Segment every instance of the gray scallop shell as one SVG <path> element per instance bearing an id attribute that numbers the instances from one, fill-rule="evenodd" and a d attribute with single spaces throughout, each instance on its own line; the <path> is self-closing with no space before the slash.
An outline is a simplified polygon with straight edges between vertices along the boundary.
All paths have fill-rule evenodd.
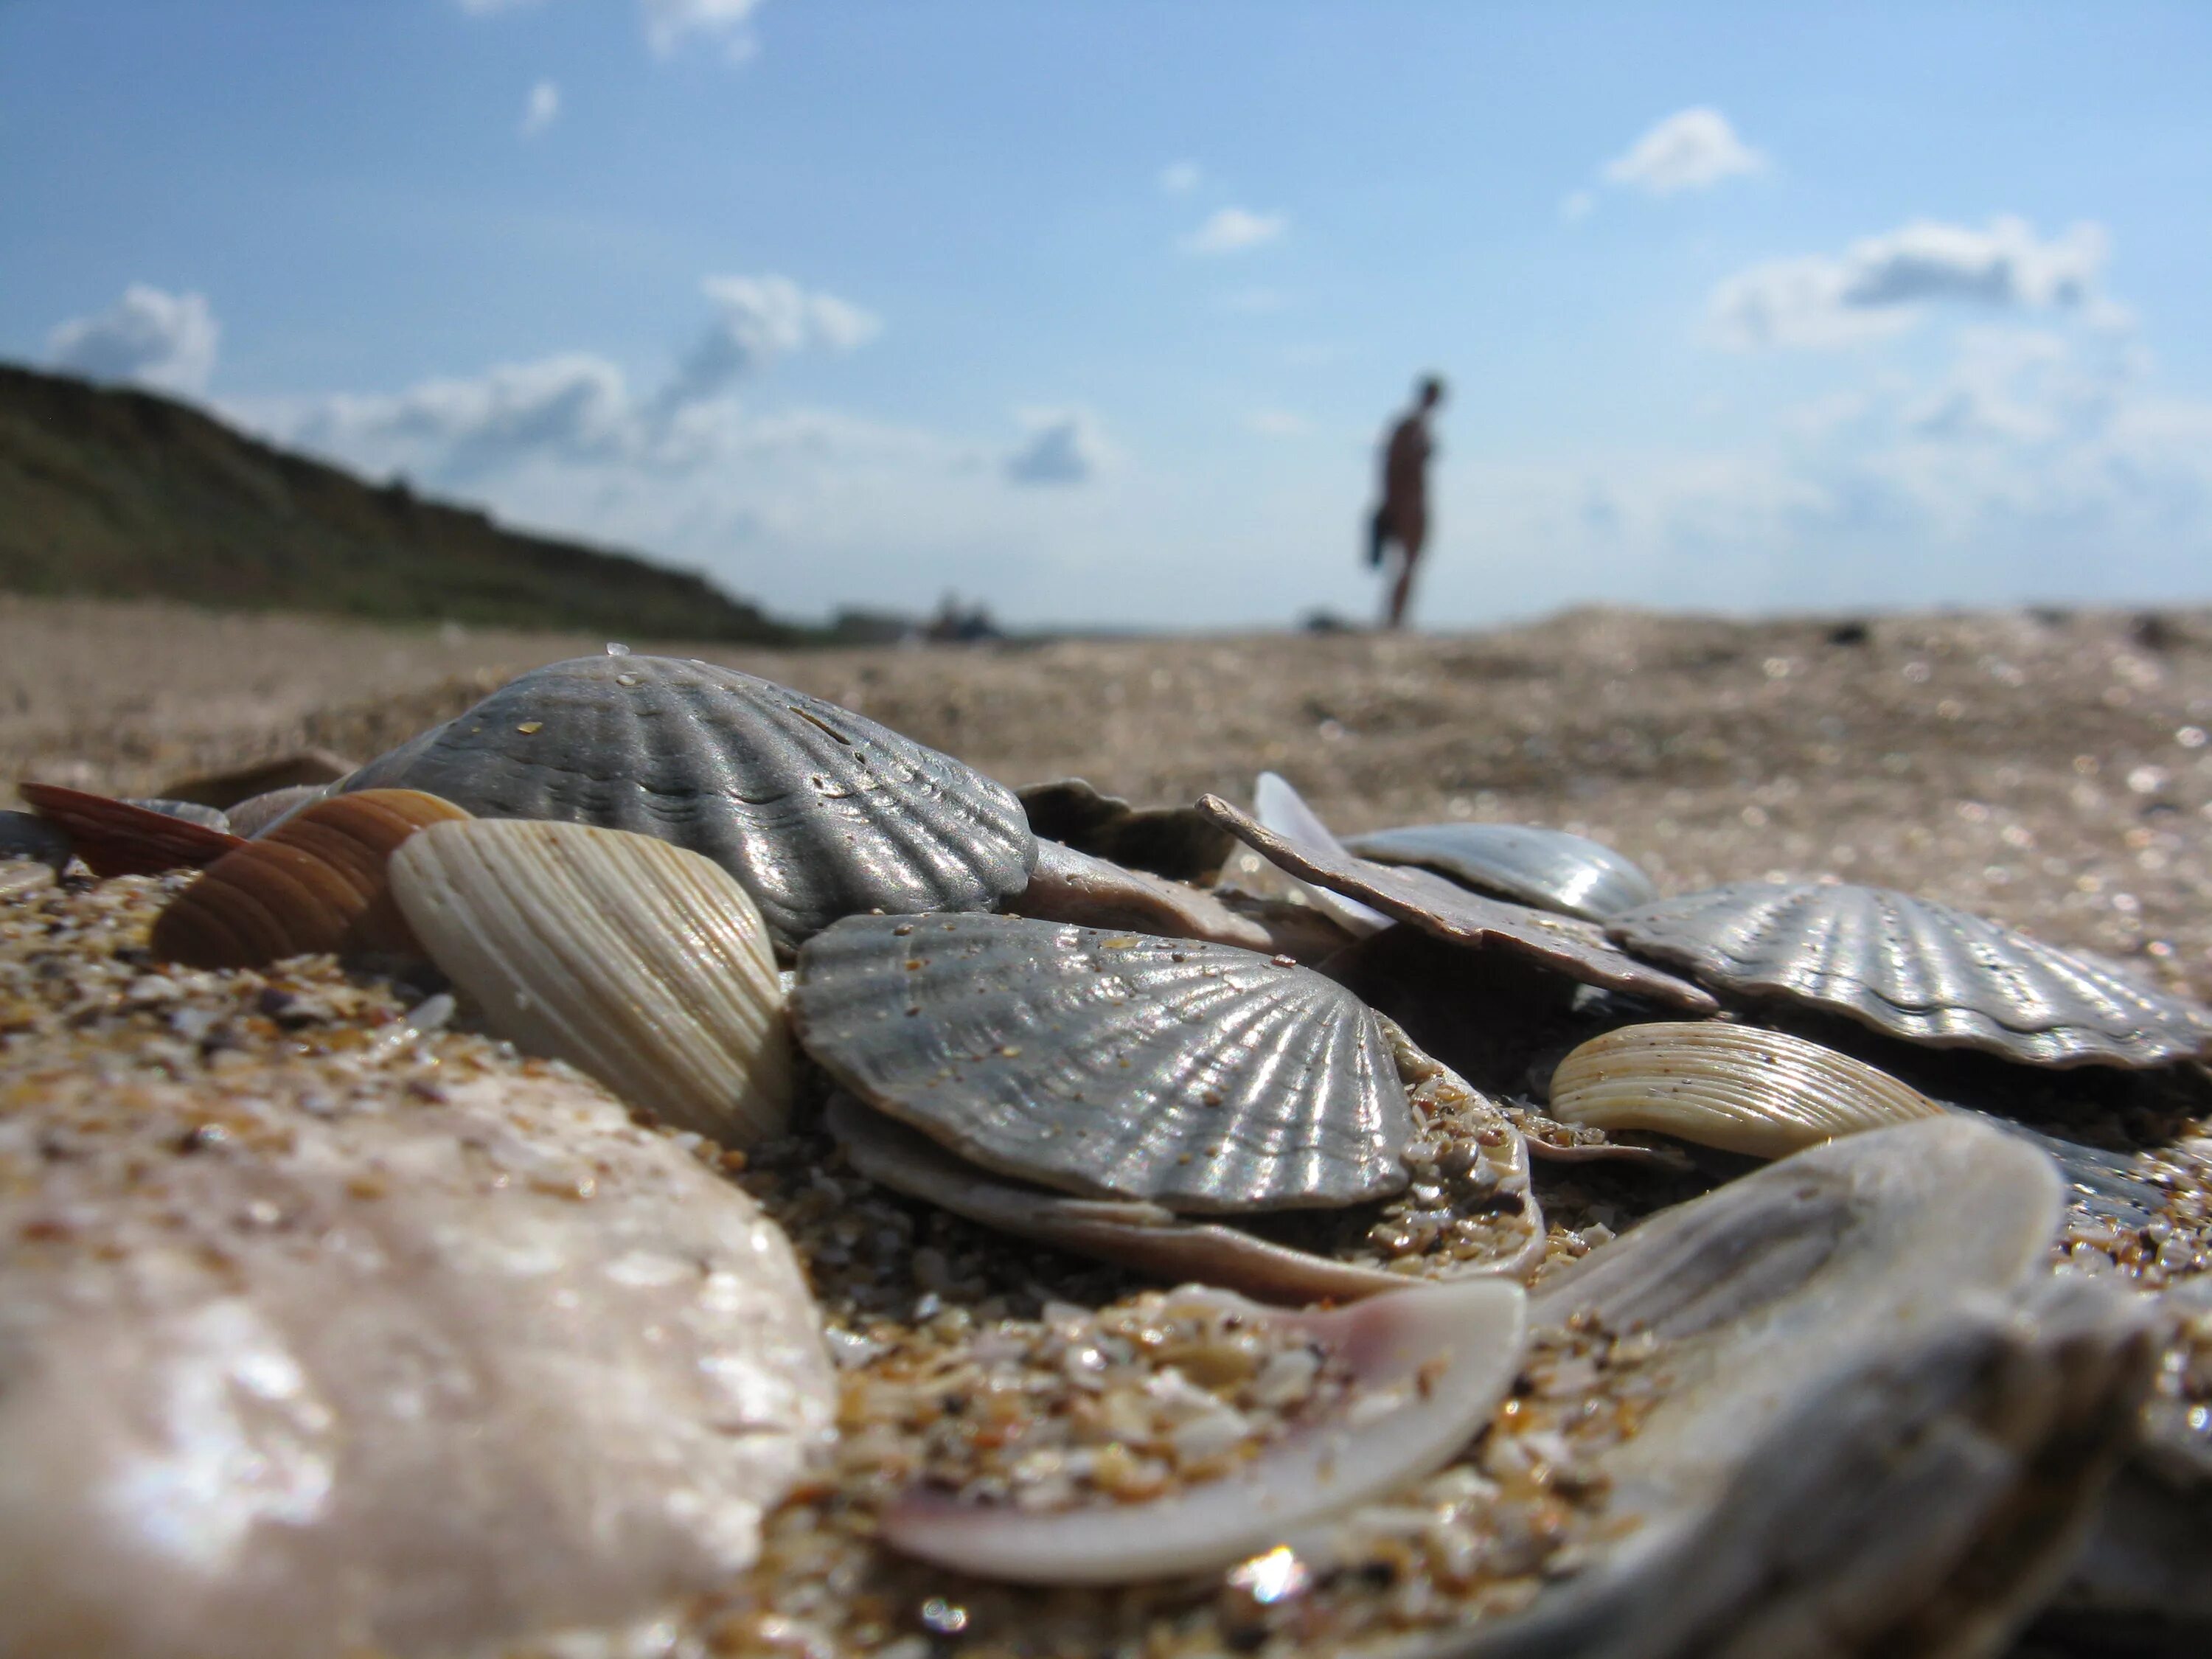
<path id="1" fill-rule="evenodd" d="M 1850 1017 L 1891 1036 L 1929 1046 L 1972 1048 L 2021 1062 L 2057 1067 L 2088 1064 L 2143 1068 L 2203 1054 L 2212 1042 L 2212 1018 L 2196 1005 L 2130 982 L 2079 957 L 1948 906 L 1882 889 L 1810 882 L 1747 881 L 1645 905 L 1612 918 L 1610 933 L 1637 953 L 1688 967 L 1705 983 L 1737 993 L 1775 994 Z"/>
<path id="2" fill-rule="evenodd" d="M 1152 1200 L 1171 1210 L 1214 1212 L 1347 1205 L 1402 1190 L 1409 1178 L 1402 1157 L 1417 1133 L 1413 1111 L 1376 1017 L 1343 988 L 1289 961 L 1226 946 L 1002 916 L 850 917 L 811 939 L 800 952 L 792 1005 L 801 1042 L 835 1079 L 866 1102 L 986 1169 L 1081 1194 Z"/>
<path id="3" fill-rule="evenodd" d="M 460 715 L 362 767 L 341 788 L 407 787 L 437 794 L 481 817 L 554 819 L 651 835 L 704 855 L 730 872 L 756 899 L 778 945 L 787 949 L 841 916 L 874 909 L 897 913 L 989 908 L 1023 890 L 1036 856 L 1036 842 L 1013 793 L 958 762 L 837 706 L 742 672 L 693 660 L 629 655 L 574 659 L 527 672 Z"/>
<path id="4" fill-rule="evenodd" d="M 1492 823 L 1446 822 L 1387 829 L 1346 839 L 1349 852 L 1384 865 L 1414 865 L 1435 871 L 1473 889 L 1500 895 L 1519 902 L 1595 921 L 1660 897 L 1651 878 L 1626 856 L 1588 838 L 1545 827 Z"/>

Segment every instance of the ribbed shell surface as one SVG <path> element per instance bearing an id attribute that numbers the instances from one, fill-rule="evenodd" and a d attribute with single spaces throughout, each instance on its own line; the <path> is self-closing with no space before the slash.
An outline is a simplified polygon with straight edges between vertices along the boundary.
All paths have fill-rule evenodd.
<path id="1" fill-rule="evenodd" d="M 1483 823 L 1441 823 L 1391 828 L 1346 839 L 1345 846 L 1359 857 L 1386 865 L 1414 865 L 1433 870 L 1477 890 L 1496 893 L 1526 904 L 1595 921 L 1658 899 L 1659 890 L 1648 875 L 1625 855 L 1583 836 L 1540 826 Z"/>
<path id="2" fill-rule="evenodd" d="M 1402 1190 L 1409 1179 L 1401 1157 L 1417 1133 L 1413 1113 L 1376 1017 L 1340 987 L 1289 962 L 1229 947 L 1004 916 L 852 917 L 820 933 L 801 950 L 793 1006 L 801 1043 L 841 1084 L 981 1167 L 1079 1194 L 1150 1200 L 1174 1211 L 1214 1212 L 1343 1206 Z"/>
<path id="3" fill-rule="evenodd" d="M 1734 992 L 1776 994 L 1850 1017 L 1892 1036 L 1930 1046 L 1972 1048 L 2035 1065 L 2150 1066 L 2203 1054 L 2212 1042 L 2212 1018 L 2194 1004 L 2130 983 L 2089 962 L 1968 913 L 1885 889 L 1807 882 L 1741 882 L 1644 906 L 1611 919 L 1609 932 L 1637 953 L 1687 966 L 1706 982 Z"/>
<path id="4" fill-rule="evenodd" d="M 962 763 L 837 706 L 741 672 L 688 659 L 609 655 L 556 663 L 524 675 L 453 720 L 371 762 L 343 782 L 343 789 L 403 787 L 436 793 L 481 817 L 553 820 L 644 833 L 704 855 L 730 872 L 753 896 L 779 945 L 789 947 L 842 915 L 877 909 L 893 912 L 990 908 L 1024 888 L 1036 843 L 1014 794 Z"/>

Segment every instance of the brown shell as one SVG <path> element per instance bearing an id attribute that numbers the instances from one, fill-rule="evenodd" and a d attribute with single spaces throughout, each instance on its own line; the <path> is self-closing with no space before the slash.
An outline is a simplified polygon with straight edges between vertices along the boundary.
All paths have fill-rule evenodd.
<path id="1" fill-rule="evenodd" d="M 307 953 L 419 955 L 421 949 L 388 889 L 385 866 L 391 853 L 420 828 L 471 815 L 438 797 L 414 790 L 369 790 L 319 802 L 221 859 L 162 912 L 151 933 L 155 954 L 197 968 L 250 967 Z"/>
<path id="2" fill-rule="evenodd" d="M 94 793 L 52 784 L 22 781 L 17 791 L 40 815 L 68 833 L 75 853 L 99 878 L 158 873 L 178 867 L 205 867 L 245 843 L 241 837 L 154 810 Z"/>

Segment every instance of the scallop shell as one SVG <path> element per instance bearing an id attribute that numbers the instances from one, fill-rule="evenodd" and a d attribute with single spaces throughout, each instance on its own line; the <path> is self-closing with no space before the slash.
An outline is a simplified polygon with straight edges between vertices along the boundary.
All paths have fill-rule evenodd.
<path id="1" fill-rule="evenodd" d="M 1018 793 L 1033 832 L 1042 840 L 1058 842 L 1078 851 L 1176 881 L 1200 883 L 1211 881 L 1236 846 L 1235 839 L 1187 806 L 1139 808 L 1120 798 L 1103 794 L 1082 778 L 1071 778 L 1024 787 Z"/>
<path id="2" fill-rule="evenodd" d="M 1579 1045 L 1561 1060 L 1550 1082 L 1550 1112 L 1562 1121 L 1604 1128 L 1653 1131 L 1748 1156 L 1771 1158 L 1837 1137 L 1942 1114 L 1942 1107 L 1884 1073 L 1837 1052 L 1788 1034 L 1715 1022 L 1644 1024 L 1617 1029 Z"/>
<path id="3" fill-rule="evenodd" d="M 1020 1183 L 968 1164 L 927 1137 L 841 1093 L 831 1097 L 824 1123 L 857 1171 L 883 1187 L 921 1199 L 983 1225 L 1075 1254 L 1109 1261 L 1170 1283 L 1194 1282 L 1233 1290 L 1264 1301 L 1296 1305 L 1326 1300 L 1340 1303 L 1407 1287 L 1407 1276 L 1299 1250 L 1227 1225 L 1188 1220 L 1143 1200 L 1085 1199 Z"/>
<path id="4" fill-rule="evenodd" d="M 744 889 L 712 862 L 650 837 L 577 825 L 523 821 L 477 821 L 435 824 L 409 839 L 389 860 L 392 892 L 434 963 L 477 1001 L 489 1028 L 531 1052 L 569 1060 L 627 1100 L 676 1124 L 741 1145 L 779 1132 L 788 1117 L 793 1087 L 781 987 L 760 915 Z"/>
<path id="5" fill-rule="evenodd" d="M 1006 916 L 849 917 L 802 949 L 793 1004 L 800 1041 L 834 1078 L 862 1098 L 987 1169 L 1087 1195 L 1144 1199 L 1181 1212 L 1340 1206 L 1401 1190 L 1416 1124 L 1376 1016 L 1340 988 L 1290 961 L 1203 942 L 1151 938 Z"/>
<path id="6" fill-rule="evenodd" d="M 1123 928 L 1168 937 L 1200 939 L 1272 954 L 1275 944 L 1266 927 L 1231 909 L 1210 892 L 1147 872 L 1132 870 L 1048 840 L 1039 840 L 1037 860 L 1026 890 L 1010 907 L 1015 913 L 1037 919 L 1108 928 Z"/>
<path id="7" fill-rule="evenodd" d="M 1259 823 L 1287 842 L 1314 849 L 1317 855 L 1337 860 L 1347 860 L 1351 855 L 1290 781 L 1271 771 L 1261 771 L 1255 779 L 1253 817 Z M 1326 884 L 1294 879 L 1294 886 L 1307 902 L 1335 921 L 1355 939 L 1375 933 L 1389 926 L 1393 918 Z"/>
<path id="8" fill-rule="evenodd" d="M 361 768 L 342 787 L 408 787 L 439 794 L 482 817 L 569 822 L 646 834 L 704 855 L 731 872 L 753 896 L 779 945 L 789 947 L 846 914 L 991 908 L 1023 890 L 1036 854 L 1034 838 L 1013 793 L 963 764 L 843 708 L 751 676 L 692 660 L 623 654 L 562 661 L 525 674 L 459 716 Z"/>
<path id="9" fill-rule="evenodd" d="M 98 876 L 104 878 L 137 874 L 156 874 L 173 868 L 204 866 L 245 842 L 239 836 L 144 806 L 58 785 L 24 781 L 17 790 L 40 816 L 60 827 L 69 836 L 75 853 Z"/>
<path id="10" fill-rule="evenodd" d="M 1431 1472 L 1449 1460 L 1488 1419 L 1517 1371 L 1524 1338 L 1526 1296 L 1516 1285 L 1488 1281 L 1407 1289 L 1338 1310 L 1297 1315 L 1247 1306 L 1251 1322 L 1286 1329 L 1337 1358 L 1351 1370 L 1350 1389 L 1328 1408 L 1312 1412 L 1229 1474 L 1149 1501 L 1043 1512 L 1010 1504 L 965 1504 L 925 1490 L 909 1494 L 884 1512 L 880 1535 L 893 1549 L 955 1571 L 1015 1583 L 1099 1585 L 1213 1571 L 1280 1542 L 1285 1536 Z"/>
<path id="11" fill-rule="evenodd" d="M 162 911 L 152 928 L 150 945 L 162 958 L 205 969 L 252 967 L 307 953 L 416 955 L 421 950 L 386 885 L 386 862 L 392 851 L 424 825 L 469 817 L 461 809 L 433 796 L 406 790 L 379 790 L 323 801 L 221 858 Z"/>
<path id="12" fill-rule="evenodd" d="M 1886 890 L 1823 883 L 1747 881 L 1659 902 L 1614 917 L 1608 931 L 1638 953 L 1688 966 L 1707 983 L 1739 994 L 1772 994 L 1844 1015 L 1892 1036 L 1929 1046 L 1972 1048 L 2035 1066 L 2152 1066 L 2212 1051 L 2212 1016 L 2194 1004 L 2138 986 L 2066 951 L 1950 907 Z"/>
<path id="13" fill-rule="evenodd" d="M 1310 883 L 1370 902 L 1385 913 L 1448 940 L 1474 948 L 1495 945 L 1573 978 L 1696 1012 L 1711 1012 L 1717 1006 L 1710 994 L 1686 981 L 1649 967 L 1613 946 L 1594 924 L 1478 895 L 1424 869 L 1376 865 L 1352 856 L 1334 844 L 1287 837 L 1270 830 L 1218 797 L 1206 795 L 1197 807 L 1276 865 Z"/>
<path id="14" fill-rule="evenodd" d="M 1449 822 L 1387 829 L 1350 838 L 1344 844 L 1353 855 L 1386 865 L 1413 865 L 1435 871 L 1474 890 L 1497 894 L 1519 902 L 1595 921 L 1659 897 L 1658 889 L 1646 872 L 1624 855 L 1589 838 L 1545 827 L 1488 823 Z"/>

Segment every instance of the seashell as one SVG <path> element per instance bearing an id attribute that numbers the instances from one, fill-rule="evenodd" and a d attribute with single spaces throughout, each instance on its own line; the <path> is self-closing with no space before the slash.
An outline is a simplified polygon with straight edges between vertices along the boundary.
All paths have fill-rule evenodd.
<path id="1" fill-rule="evenodd" d="M 909 1493 L 882 1515 L 881 1538 L 901 1553 L 964 1573 L 1032 1584 L 1104 1584 L 1213 1571 L 1282 1541 L 1286 1535 L 1430 1473 L 1449 1461 L 1488 1419 L 1517 1371 L 1524 1338 L 1525 1295 L 1516 1285 L 1490 1281 L 1407 1289 L 1330 1312 L 1297 1314 L 1250 1309 L 1252 1321 L 1288 1329 L 1349 1364 L 1353 1378 L 1346 1395 L 1294 1425 L 1230 1474 L 1149 1501 L 1042 1512 L 1013 1504 L 971 1504 L 925 1491 Z"/>
<path id="2" fill-rule="evenodd" d="M 1620 911 L 1656 900 L 1660 893 L 1648 874 L 1624 855 L 1589 838 L 1544 827 L 1491 823 L 1449 822 L 1388 829 L 1352 837 L 1343 844 L 1353 855 L 1386 865 L 1414 865 L 1434 871 L 1469 887 L 1540 908 L 1600 921 Z"/>
<path id="3" fill-rule="evenodd" d="M 155 922 L 149 942 L 157 957 L 204 969 L 253 967 L 295 956 L 324 951 L 344 957 L 420 954 L 420 948 L 388 889 L 386 865 L 392 850 L 427 824 L 468 818 L 461 808 L 420 792 L 382 789 L 323 801 L 221 858 L 164 908 Z"/>
<path id="4" fill-rule="evenodd" d="M 204 866 L 244 843 L 241 837 L 144 806 L 58 785 L 26 781 L 18 784 L 18 792 L 43 817 L 68 834 L 74 852 L 100 878 L 159 873 L 173 868 Z"/>
<path id="5" fill-rule="evenodd" d="M 630 1103 L 678 1125 L 741 1146 L 781 1131 L 789 1115 L 793 1086 L 781 986 L 760 915 L 744 889 L 710 861 L 653 838 L 579 825 L 522 821 L 437 823 L 407 841 L 389 860 L 392 894 L 436 965 L 477 1001 L 489 1028 L 530 1052 L 571 1061 Z"/>
<path id="6" fill-rule="evenodd" d="M 270 829 L 305 807 L 328 798 L 331 792 L 327 785 L 305 784 L 284 787 L 241 801 L 228 810 L 233 832 L 252 838 L 266 834 Z"/>
<path id="7" fill-rule="evenodd" d="M 1551 1079 L 1550 1111 L 1562 1121 L 1611 1129 L 1647 1130 L 1748 1156 L 1772 1158 L 1833 1138 L 1942 1114 L 1943 1108 L 1883 1072 L 1824 1047 L 1784 1033 L 1717 1022 L 1646 1024 L 1620 1028 L 1584 1042 L 1563 1059 Z"/>
<path id="8" fill-rule="evenodd" d="M 0 860 L 38 862 L 56 873 L 65 867 L 72 855 L 71 840 L 58 825 L 34 814 L 12 811 L 0 811 Z"/>
<path id="9" fill-rule="evenodd" d="M 1619 951 L 1594 924 L 1474 894 L 1426 870 L 1369 864 L 1333 846 L 1279 836 L 1214 795 L 1200 799 L 1198 808 L 1276 865 L 1309 882 L 1370 902 L 1389 915 L 1456 944 L 1477 947 L 1495 945 L 1572 978 L 1696 1012 L 1711 1012 L 1717 1006 L 1708 994 L 1688 981 L 1652 969 Z"/>
<path id="10" fill-rule="evenodd" d="M 1157 1205 L 1140 1200 L 1082 1199 L 1013 1182 L 967 1164 L 923 1135 L 839 1092 L 828 1104 L 824 1122 L 854 1168 L 867 1179 L 994 1229 L 1075 1254 L 1107 1261 L 1171 1283 L 1194 1282 L 1230 1289 L 1266 1302 L 1297 1305 L 1325 1300 L 1341 1303 L 1407 1286 L 1406 1275 L 1305 1252 L 1224 1224 L 1188 1221 Z"/>
<path id="11" fill-rule="evenodd" d="M 576 659 L 527 672 L 460 715 L 362 767 L 341 787 L 423 788 L 481 817 L 568 822 L 646 834 L 704 855 L 731 872 L 754 898 L 780 947 L 788 948 L 843 915 L 875 910 L 896 913 L 992 908 L 1023 890 L 1036 855 L 1035 840 L 1013 793 L 963 764 L 843 708 L 754 677 L 696 661 L 626 654 Z"/>
<path id="12" fill-rule="evenodd" d="M 224 833 L 235 833 L 225 811 L 194 802 L 158 797 L 149 798 L 122 798 L 125 805 L 142 808 Z"/>
<path id="13" fill-rule="evenodd" d="M 1288 842 L 1310 848 L 1337 860 L 1350 857 L 1336 837 L 1289 781 L 1271 771 L 1261 771 L 1255 779 L 1254 815 L 1257 822 Z M 1310 905 L 1339 924 L 1356 939 L 1389 927 L 1393 918 L 1323 884 L 1297 879 L 1293 874 L 1293 887 Z"/>
<path id="14" fill-rule="evenodd" d="M 1825 883 L 1746 881 L 1647 905 L 1613 917 L 1608 931 L 1638 953 L 1687 966 L 1707 983 L 1737 994 L 1776 995 L 1846 1016 L 1897 1038 L 1936 1047 L 1966 1047 L 2033 1065 L 2149 1066 L 2212 1053 L 2212 1015 L 2193 1003 L 2141 987 L 2066 951 L 1948 906 L 1881 889 Z"/>
<path id="15" fill-rule="evenodd" d="M 200 775 L 169 784 L 163 792 L 167 798 L 228 811 L 253 798 L 294 787 L 319 787 L 337 782 L 356 769 L 356 763 L 322 748 L 312 748 L 222 772 Z"/>
<path id="16" fill-rule="evenodd" d="M 27 896 L 54 886 L 57 877 L 56 868 L 51 864 L 33 859 L 0 858 L 0 900 Z"/>
<path id="17" fill-rule="evenodd" d="M 1032 830 L 1041 841 L 1052 841 L 1129 869 L 1143 871 L 1173 880 L 1199 884 L 1211 882 L 1236 846 L 1233 837 L 1187 806 L 1136 808 L 1125 799 L 1103 794 L 1081 778 L 1070 778 L 1023 787 L 1018 793 Z"/>
<path id="18" fill-rule="evenodd" d="M 1083 1194 L 1148 1200 L 1180 1212 L 1340 1206 L 1403 1189 L 1415 1122 L 1376 1017 L 1341 988 L 1291 962 L 1200 941 L 1168 939 L 1003 916 L 850 917 L 809 941 L 800 952 L 793 1007 L 800 1042 L 835 1079 L 869 1104 L 908 1123 L 982 1168 Z"/>
<path id="19" fill-rule="evenodd" d="M 1009 908 L 1017 914 L 1037 919 L 1178 938 L 1200 939 L 1265 953 L 1276 949 L 1273 937 L 1261 923 L 1231 910 L 1218 898 L 1202 890 L 1143 872 L 1128 869 L 1048 840 L 1039 840 L 1037 860 L 1026 890 Z"/>

